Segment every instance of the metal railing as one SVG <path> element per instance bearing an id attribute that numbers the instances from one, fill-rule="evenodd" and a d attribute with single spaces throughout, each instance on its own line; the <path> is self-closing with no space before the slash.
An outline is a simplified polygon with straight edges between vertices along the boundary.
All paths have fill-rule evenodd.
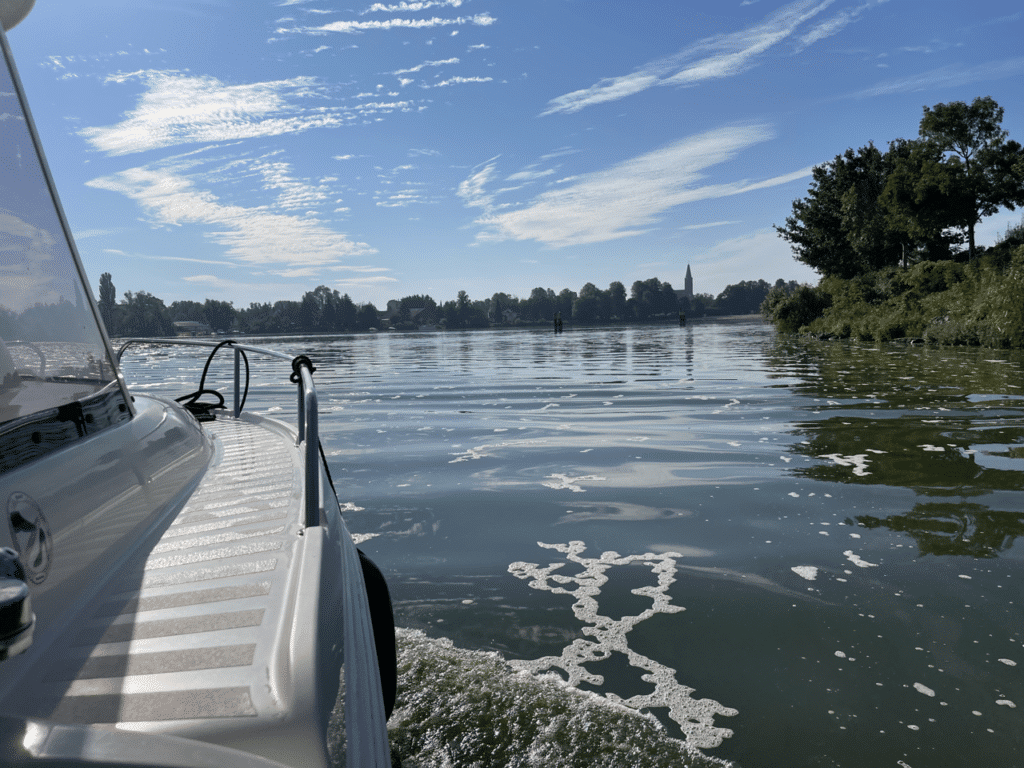
<path id="1" fill-rule="evenodd" d="M 305 504 L 304 514 L 306 527 L 315 526 L 321 524 L 320 503 L 320 449 L 318 433 L 318 400 L 308 359 L 297 358 L 277 351 L 230 341 L 212 341 L 196 339 L 174 339 L 130 338 L 124 340 L 117 352 L 117 360 L 119 365 L 125 351 L 133 344 L 152 344 L 166 346 L 194 346 L 212 349 L 222 345 L 234 351 L 233 385 L 234 385 L 232 414 L 236 418 L 240 417 L 243 400 L 241 381 L 243 353 L 251 353 L 287 361 L 293 368 L 292 382 L 297 383 L 297 446 L 305 442 Z"/>

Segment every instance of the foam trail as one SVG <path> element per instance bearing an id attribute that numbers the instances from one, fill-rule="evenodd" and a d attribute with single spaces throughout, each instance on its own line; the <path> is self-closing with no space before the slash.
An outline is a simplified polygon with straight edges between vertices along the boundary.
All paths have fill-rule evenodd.
<path id="1" fill-rule="evenodd" d="M 529 580 L 529 587 L 575 597 L 574 615 L 588 625 L 581 632 L 594 639 L 577 639 L 563 649 L 561 656 L 549 656 L 531 661 L 511 661 L 514 667 L 538 673 L 557 668 L 566 672 L 571 687 L 583 682 L 601 686 L 604 678 L 587 670 L 584 666 L 609 659 L 614 651 L 625 655 L 630 665 L 646 672 L 640 678 L 654 685 L 653 692 L 623 700 L 611 693 L 606 696 L 637 710 L 667 706 L 670 718 L 678 724 L 691 745 L 701 748 L 713 748 L 732 735 L 732 730 L 714 725 L 714 715 L 733 716 L 738 712 L 710 699 L 692 699 L 693 689 L 678 683 L 674 670 L 629 648 L 627 635 L 637 624 L 659 613 L 675 613 L 683 611 L 684 607 L 672 605 L 667 591 L 677 571 L 675 559 L 683 556 L 675 552 L 621 556 L 615 551 L 604 552 L 599 558 L 582 557 L 586 545 L 579 540 L 566 544 L 546 544 L 538 541 L 539 546 L 557 551 L 566 556 L 566 561 L 545 567 L 523 562 L 511 563 L 508 571 L 520 579 Z M 597 598 L 608 579 L 606 572 L 612 567 L 629 565 L 634 563 L 647 564 L 657 577 L 657 585 L 632 590 L 633 594 L 649 597 L 654 603 L 636 616 L 624 616 L 618 620 L 599 614 Z M 570 561 L 583 567 L 584 571 L 570 578 L 555 572 Z"/>

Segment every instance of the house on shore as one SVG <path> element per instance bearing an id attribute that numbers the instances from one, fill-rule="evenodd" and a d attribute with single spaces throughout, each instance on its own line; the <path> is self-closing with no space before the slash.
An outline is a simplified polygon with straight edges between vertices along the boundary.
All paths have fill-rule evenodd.
<path id="1" fill-rule="evenodd" d="M 202 322 L 189 320 L 173 321 L 176 337 L 188 337 L 209 336 L 213 335 L 212 328 L 207 324 Z"/>

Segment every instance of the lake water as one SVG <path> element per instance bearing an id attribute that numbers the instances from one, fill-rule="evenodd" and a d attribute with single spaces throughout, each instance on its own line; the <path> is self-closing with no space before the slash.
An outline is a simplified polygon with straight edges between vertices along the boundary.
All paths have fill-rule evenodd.
<path id="1" fill-rule="evenodd" d="M 469 668 L 494 651 L 496 688 L 532 683 L 517 670 L 558 676 L 576 688 L 647 710 L 661 722 L 665 738 L 685 739 L 707 755 L 743 766 L 931 767 L 1024 765 L 1024 508 L 1024 357 L 1018 352 L 828 342 L 782 337 L 758 321 L 655 326 L 461 332 L 305 337 L 251 342 L 311 355 L 321 400 L 321 437 L 349 525 L 388 577 L 400 627 L 406 652 L 419 659 L 442 653 Z M 452 710 L 446 741 L 421 749 L 421 764 L 470 764 L 457 724 L 480 705 L 480 677 L 466 674 L 464 690 L 433 691 Z M 182 374 L 175 356 L 162 351 L 156 357 L 125 356 L 127 380 L 156 391 L 183 395 L 195 386 L 199 365 Z M 292 419 L 292 392 L 284 366 L 275 381 L 254 381 L 247 409 Z M 576 765 L 569 748 L 542 760 L 528 737 L 517 743 L 515 726 L 501 756 L 485 757 L 482 765 Z M 583 743 L 602 721 L 600 700 L 592 694 L 563 739 Z M 492 719 L 532 721 L 530 699 L 512 697 Z M 589 757 L 578 764 L 617 764 L 609 747 L 604 761 Z M 661 764 L 651 755 L 618 764 Z"/>

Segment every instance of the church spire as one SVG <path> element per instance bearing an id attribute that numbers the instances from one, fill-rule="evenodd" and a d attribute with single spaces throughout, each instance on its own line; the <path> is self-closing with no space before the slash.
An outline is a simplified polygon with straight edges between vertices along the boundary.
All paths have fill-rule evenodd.
<path id="1" fill-rule="evenodd" d="M 684 281 L 684 290 L 687 297 L 692 298 L 694 297 L 693 288 L 693 280 L 690 266 L 688 263 Z"/>

